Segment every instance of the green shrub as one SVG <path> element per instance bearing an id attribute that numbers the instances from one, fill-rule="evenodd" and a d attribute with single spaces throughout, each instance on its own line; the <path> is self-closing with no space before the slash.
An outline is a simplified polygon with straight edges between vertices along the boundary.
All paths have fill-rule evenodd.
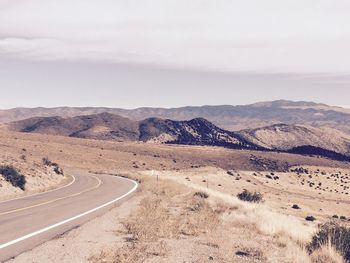
<path id="1" fill-rule="evenodd" d="M 334 247 L 339 251 L 347 262 L 350 262 L 350 229 L 344 226 L 342 226 L 337 223 L 333 222 L 328 223 L 324 224 L 319 227 L 319 231 L 313 236 L 311 243 L 307 247 L 310 253 L 320 248 L 321 246 L 330 244 Z"/>
<path id="2" fill-rule="evenodd" d="M 17 169 L 12 166 L 8 166 L 0 166 L 0 173 L 4 178 L 4 179 L 10 183 L 15 187 L 17 187 L 21 189 L 21 190 L 25 190 L 25 187 L 26 181 L 25 177 L 18 172 Z"/>
<path id="3" fill-rule="evenodd" d="M 261 193 L 257 192 L 251 192 L 245 189 L 244 190 L 243 192 L 238 194 L 237 196 L 240 200 L 248 202 L 259 203 L 263 202 L 263 195 Z"/>

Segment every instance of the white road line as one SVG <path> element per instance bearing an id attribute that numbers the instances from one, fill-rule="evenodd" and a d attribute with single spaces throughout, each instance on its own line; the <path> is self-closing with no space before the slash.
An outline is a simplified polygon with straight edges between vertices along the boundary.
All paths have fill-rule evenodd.
<path id="1" fill-rule="evenodd" d="M 68 175 L 70 176 L 74 179 L 68 184 L 61 187 L 50 190 L 43 192 L 36 193 L 31 195 L 27 195 L 12 199 L 0 201 L 0 204 L 13 201 L 22 199 L 35 196 L 41 195 L 52 192 L 63 189 L 64 188 L 71 186 L 76 180 L 76 177 L 72 175 Z"/>
<path id="2" fill-rule="evenodd" d="M 127 178 L 119 177 L 122 179 L 127 180 L 134 183 L 134 186 L 130 191 L 123 195 L 115 199 L 100 206 L 75 216 L 42 229 L 26 235 L 18 238 L 16 239 L 3 244 L 0 244 L 0 250 L 20 242 L 48 231 L 80 218 L 90 214 L 108 206 L 124 198 L 132 193 L 138 188 L 138 184 L 137 182 Z"/>

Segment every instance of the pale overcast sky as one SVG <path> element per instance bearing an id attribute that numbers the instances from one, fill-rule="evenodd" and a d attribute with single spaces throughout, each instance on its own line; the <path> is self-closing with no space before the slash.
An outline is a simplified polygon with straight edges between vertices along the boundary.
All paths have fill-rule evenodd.
<path id="1" fill-rule="evenodd" d="M 350 89 L 350 1 L 346 0 L 144 0 L 59 0 L 0 0 L 0 107 L 1 108 L 20 106 L 57 106 L 61 105 L 80 106 L 103 106 L 118 107 L 198 105 L 207 104 L 241 104 L 275 99 L 311 100 L 337 105 L 349 105 Z"/>

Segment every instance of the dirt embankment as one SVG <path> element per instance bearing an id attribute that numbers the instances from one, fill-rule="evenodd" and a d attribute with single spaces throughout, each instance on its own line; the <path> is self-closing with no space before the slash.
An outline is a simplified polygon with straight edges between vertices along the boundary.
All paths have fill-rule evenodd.
<path id="1" fill-rule="evenodd" d="M 64 172 L 56 163 L 45 163 L 42 159 L 34 158 L 23 149 L 19 156 L 8 154 L 4 154 L 0 155 L 0 200 L 5 200 L 42 192 L 61 187 L 70 183 L 75 179 L 68 175 L 64 174 Z"/>

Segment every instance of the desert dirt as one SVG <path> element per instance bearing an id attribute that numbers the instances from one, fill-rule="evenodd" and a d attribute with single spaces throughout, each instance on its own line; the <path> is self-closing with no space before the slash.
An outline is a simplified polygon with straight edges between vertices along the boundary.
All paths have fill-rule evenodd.
<path id="1" fill-rule="evenodd" d="M 19 148 L 20 144 L 14 147 L 10 144 L 2 144 L 1 147 L 0 160 L 0 164 L 4 166 L 11 166 L 16 168 L 19 173 L 25 176 L 26 180 L 25 190 L 23 191 L 17 187 L 13 187 L 10 182 L 6 181 L 4 177 L 0 176 L 0 200 L 5 200 L 38 193 L 45 191 L 47 191 L 68 185 L 73 179 L 71 176 L 58 174 L 54 171 L 53 167 L 48 166 L 43 163 L 43 159 L 47 156 L 38 157 L 40 156 L 34 156 L 30 153 L 28 153 L 26 148 Z"/>
<path id="2" fill-rule="evenodd" d="M 324 262 L 315 260 L 316 254 L 309 255 L 305 247 L 317 229 L 317 224 L 328 221 L 333 215 L 349 217 L 349 164 L 318 158 L 284 154 L 228 150 L 223 148 L 190 146 L 174 146 L 153 144 L 98 141 L 32 134 L 0 132 L 0 147 L 3 151 L 2 160 L 11 160 L 27 178 L 29 183 L 35 177 L 37 188 L 28 185 L 28 189 L 46 189 L 69 181 L 68 176 L 57 181 L 45 170 L 40 178 L 37 171 L 31 169 L 45 157 L 57 163 L 64 168 L 78 168 L 100 173 L 121 174 L 141 181 L 140 189 L 135 196 L 120 206 L 112 209 L 109 213 L 17 257 L 11 262 Z M 265 202 L 262 204 L 252 204 L 238 200 L 235 196 L 245 189 L 262 192 Z M 9 190 L 0 192 L 1 198 L 7 198 L 14 194 L 27 194 L 8 186 Z M 293 168 L 307 169 L 308 173 L 284 171 L 286 162 Z M 305 217 L 311 215 L 317 218 L 315 222 L 305 222 Z M 208 198 L 197 197 L 196 192 L 204 192 L 208 194 Z M 23 149 L 26 149 L 26 162 L 22 163 Z M 257 157 L 265 160 L 261 166 L 256 161 Z M 292 209 L 292 204 L 297 204 L 301 209 Z M 317 251 L 323 256 L 331 251 Z"/>

